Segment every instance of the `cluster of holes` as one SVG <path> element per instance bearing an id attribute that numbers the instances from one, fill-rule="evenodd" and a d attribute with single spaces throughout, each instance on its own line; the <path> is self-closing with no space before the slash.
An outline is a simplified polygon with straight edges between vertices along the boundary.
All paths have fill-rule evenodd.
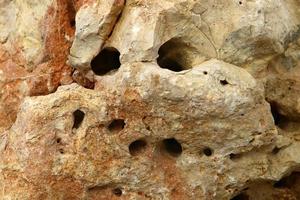
<path id="1" fill-rule="evenodd" d="M 111 72 L 115 71 L 119 68 L 121 64 L 120 61 L 120 53 L 117 49 L 110 47 L 106 47 L 108 48 L 104 48 L 91 62 L 91 67 L 93 72 L 97 75 L 104 75 Z"/>
<path id="2" fill-rule="evenodd" d="M 181 144 L 174 138 L 167 138 L 169 139 L 164 139 L 161 143 L 161 150 L 169 155 L 170 155 L 173 157 L 177 157 L 181 155 L 183 150 Z M 133 142 L 129 145 L 129 151 L 132 156 L 134 156 L 138 155 L 142 153 L 146 150 L 147 146 L 147 142 L 143 139 L 140 139 Z"/>
<path id="3" fill-rule="evenodd" d="M 177 157 L 181 155 L 183 150 L 182 145 L 174 138 L 168 138 L 161 141 L 161 150 L 166 153 L 174 157 Z M 146 151 L 148 145 L 145 139 L 139 139 L 137 140 L 136 140 L 131 143 L 130 144 L 128 148 L 129 152 L 132 156 L 136 156 Z M 124 119 L 114 119 L 107 127 L 110 132 L 119 132 L 124 129 L 125 125 L 126 125 Z M 206 148 L 203 148 L 202 152 L 204 155 L 209 157 L 213 154 L 213 150 L 208 147 L 204 147 Z"/>

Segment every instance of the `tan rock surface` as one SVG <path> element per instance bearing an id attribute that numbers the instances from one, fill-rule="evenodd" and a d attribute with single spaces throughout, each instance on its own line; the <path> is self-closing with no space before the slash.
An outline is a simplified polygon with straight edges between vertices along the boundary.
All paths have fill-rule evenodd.
<path id="1" fill-rule="evenodd" d="M 300 6 L 299 0 L 241 0 L 237 1 L 187 0 L 52 0 L 40 1 L 0 0 L 0 199 L 44 200 L 85 199 L 103 200 L 118 199 L 190 200 L 199 199 L 209 200 L 244 199 L 256 200 L 299 199 L 300 135 Z"/>

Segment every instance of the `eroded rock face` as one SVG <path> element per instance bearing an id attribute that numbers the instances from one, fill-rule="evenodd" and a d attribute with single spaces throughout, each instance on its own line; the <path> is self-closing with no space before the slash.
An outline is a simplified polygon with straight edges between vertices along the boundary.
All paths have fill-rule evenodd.
<path id="1" fill-rule="evenodd" d="M 256 0 L 250 1 L 170 0 L 166 1 L 148 0 L 103 0 L 71 1 L 66 0 L 34 1 L 0 0 L 0 92 L 0 199 L 156 199 L 170 200 L 195 199 L 299 199 L 300 191 L 297 185 L 300 181 L 298 169 L 300 165 L 299 152 L 300 74 L 300 4 L 298 0 Z"/>

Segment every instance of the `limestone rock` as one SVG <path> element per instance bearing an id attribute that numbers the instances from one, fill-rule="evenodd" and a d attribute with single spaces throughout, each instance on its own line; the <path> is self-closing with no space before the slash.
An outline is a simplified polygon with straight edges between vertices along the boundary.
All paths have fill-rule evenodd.
<path id="1" fill-rule="evenodd" d="M 299 199 L 300 135 L 300 2 L 296 0 L 241 0 L 237 1 L 215 0 L 55 0 L 0 0 L 0 199 L 49 200 L 81 199 L 92 200 L 128 199 L 133 200 L 151 199 L 156 200 L 234 200 L 245 199 L 256 200 Z"/>
<path id="2" fill-rule="evenodd" d="M 74 27 L 72 27 L 72 22 L 75 15 L 75 10 L 70 2 L 58 0 L 58 1 L 47 0 L 42 2 L 37 0 L 33 1 L 29 0 L 20 1 L 0 0 L 0 82 L 0 132 L 9 128 L 15 120 L 19 105 L 25 96 L 30 96 L 48 94 L 55 91 L 58 86 L 64 84 L 69 84 L 72 82 L 71 75 L 71 68 L 66 63 L 72 36 L 74 31 Z"/>
<path id="3" fill-rule="evenodd" d="M 190 70 L 178 74 L 153 64 L 139 63 L 125 65 L 113 76 L 99 77 L 95 90 L 84 89 L 76 85 L 62 87 L 54 94 L 39 97 L 27 98 L 23 103 L 16 122 L 7 136 L 7 144 L 1 156 L 4 160 L 1 165 L 3 177 L 14 174 L 14 182 L 20 182 L 25 176 L 29 183 L 24 183 L 24 194 L 20 189 L 18 194 L 8 186 L 5 177 L 1 182 L 6 189 L 4 197 L 19 198 L 36 198 L 61 196 L 65 199 L 71 195 L 77 198 L 108 199 L 119 189 L 125 199 L 135 198 L 172 199 L 227 198 L 240 188 L 260 176 L 281 178 L 281 173 L 277 174 L 268 170 L 273 166 L 268 164 L 268 151 L 272 151 L 272 147 L 277 134 L 268 106 L 264 99 L 262 87 L 245 71 L 234 66 L 215 60 L 211 60 Z M 49 181 L 58 187 L 65 182 L 59 180 L 67 178 L 71 185 L 76 184 L 77 190 L 72 194 L 69 190 L 59 191 L 52 187 Z M 252 159 L 251 171 L 245 166 L 241 168 L 245 159 Z M 245 154 L 244 158 L 238 159 L 231 155 Z M 256 162 L 265 163 L 255 167 Z M 261 156 L 256 155 L 258 150 Z"/>
<path id="4" fill-rule="evenodd" d="M 76 15 L 76 27 L 75 38 L 72 47 L 70 51 L 70 55 L 69 60 L 71 65 L 83 71 L 87 71 L 89 69 L 91 60 L 98 54 L 104 43 L 112 31 L 119 14 L 120 14 L 124 5 L 124 0 L 108 0 L 106 1 L 97 1 L 85 5 L 80 8 Z"/>

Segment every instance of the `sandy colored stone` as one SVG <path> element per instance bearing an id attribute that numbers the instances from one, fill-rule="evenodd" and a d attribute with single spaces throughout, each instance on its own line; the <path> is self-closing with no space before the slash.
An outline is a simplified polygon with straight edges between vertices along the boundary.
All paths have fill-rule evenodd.
<path id="1" fill-rule="evenodd" d="M 75 16 L 75 11 L 70 2 L 64 0 L 52 1 L 44 1 L 42 4 L 41 1 L 13 1 L 1 0 L 0 3 L 0 90 L 0 132 L 9 128 L 15 121 L 19 105 L 25 96 L 45 95 L 55 91 L 59 85 L 72 83 L 71 74 L 71 68 L 66 63 L 69 50 L 74 31 L 74 27 L 70 24 Z"/>
<path id="2" fill-rule="evenodd" d="M 244 70 L 217 60 L 211 60 L 189 70 L 178 74 L 149 63 L 137 63 L 124 65 L 114 76 L 98 77 L 95 90 L 85 89 L 74 84 L 62 87 L 54 94 L 38 97 L 27 98 L 23 103 L 16 122 L 7 135 L 7 145 L 1 153 L 2 160 L 1 167 L 3 176 L 15 176 L 14 181 L 26 185 L 16 193 L 7 181 L 12 179 L 1 178 L 2 187 L 6 188 L 4 197 L 31 199 L 61 195 L 63 199 L 70 195 L 68 190 L 57 192 L 50 182 L 54 184 L 65 184 L 60 179 L 68 178 L 77 190 L 73 192 L 76 198 L 101 199 L 114 199 L 112 193 L 115 188 L 121 188 L 123 199 L 227 199 L 258 176 L 272 179 L 281 177 L 281 171 L 273 171 L 268 156 L 273 147 L 277 137 L 277 132 L 270 113 L 270 108 L 264 99 L 262 86 Z M 163 145 L 162 140 L 174 137 L 181 145 L 183 151 L 176 154 Z M 86 114 L 78 129 L 74 128 L 73 112 L 79 109 Z M 143 140 L 145 145 L 130 152 L 130 144 L 137 140 Z M 125 126 L 110 128 L 110 123 L 118 118 L 124 120 Z M 208 156 L 202 152 L 206 148 L 210 148 L 213 154 Z M 245 155 L 241 158 L 230 158 L 232 154 Z M 22 176 L 29 182 L 23 183 Z M 225 79 L 229 84 L 221 84 Z M 247 161 L 248 167 L 244 166 Z"/>
<path id="3" fill-rule="evenodd" d="M 241 200 L 295 200 L 300 198 L 299 182 L 300 150 L 300 4 L 299 0 L 241 0 L 237 1 L 219 0 L 126 0 L 0 0 L 0 199 L 49 200 L 115 200 L 120 199 L 129 200 Z"/>

